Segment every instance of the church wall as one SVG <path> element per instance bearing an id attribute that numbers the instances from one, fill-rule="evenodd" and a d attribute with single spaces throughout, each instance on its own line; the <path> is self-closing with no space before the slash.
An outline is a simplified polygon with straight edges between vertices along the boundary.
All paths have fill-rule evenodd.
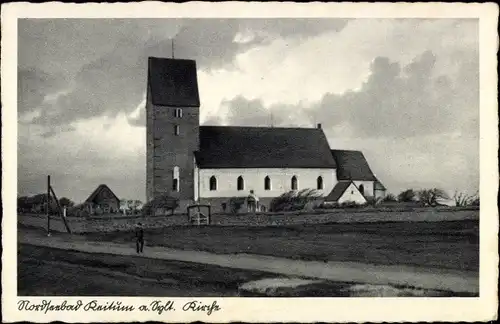
<path id="1" fill-rule="evenodd" d="M 360 185 L 363 185 L 364 189 L 364 196 L 367 197 L 373 197 L 374 195 L 374 181 L 363 181 L 355 180 L 353 181 L 358 188 L 360 188 Z"/>
<path id="2" fill-rule="evenodd" d="M 358 204 L 362 204 L 366 202 L 366 200 L 352 183 L 351 184 L 348 188 L 347 188 L 342 196 L 338 199 L 338 203 L 341 204 L 348 201 L 352 201 L 358 203 Z"/>
<path id="3" fill-rule="evenodd" d="M 235 169 L 200 169 L 199 172 L 200 183 L 199 187 L 200 193 L 200 198 L 231 197 L 246 197 L 252 189 L 259 198 L 272 197 L 276 197 L 291 190 L 291 179 L 295 175 L 298 181 L 298 190 L 307 189 L 316 189 L 318 176 L 323 177 L 323 190 L 318 190 L 325 195 L 329 194 L 337 182 L 335 169 L 313 169 L 299 168 L 295 169 L 271 168 L 239 168 Z M 217 180 L 217 190 L 210 191 L 210 177 L 215 176 Z M 242 176 L 244 180 L 244 186 L 243 190 L 237 190 L 237 177 Z M 264 180 L 267 175 L 271 180 L 271 190 L 265 190 Z"/>

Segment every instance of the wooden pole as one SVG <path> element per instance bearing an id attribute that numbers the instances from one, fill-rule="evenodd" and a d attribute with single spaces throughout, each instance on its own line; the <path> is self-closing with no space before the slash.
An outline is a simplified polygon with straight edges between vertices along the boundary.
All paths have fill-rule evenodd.
<path id="1" fill-rule="evenodd" d="M 59 214 L 61 218 L 63 221 L 68 233 L 71 233 L 71 231 L 66 219 L 66 218 L 63 214 L 62 209 L 55 193 L 52 187 L 51 186 L 49 187 L 56 202 L 58 208 Z"/>
<path id="2" fill-rule="evenodd" d="M 48 175 L 47 178 L 47 187 L 46 206 L 47 224 L 47 236 L 50 236 L 50 175 Z"/>

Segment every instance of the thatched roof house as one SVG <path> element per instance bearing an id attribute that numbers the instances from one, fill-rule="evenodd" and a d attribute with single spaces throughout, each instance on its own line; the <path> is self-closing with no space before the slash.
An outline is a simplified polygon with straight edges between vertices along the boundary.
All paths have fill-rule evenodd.
<path id="1" fill-rule="evenodd" d="M 91 214 L 97 211 L 101 211 L 105 213 L 114 212 L 118 212 L 120 205 L 120 200 L 108 186 L 104 184 L 101 184 L 95 189 L 89 197 L 85 200 L 84 204 L 87 206 L 88 210 Z"/>

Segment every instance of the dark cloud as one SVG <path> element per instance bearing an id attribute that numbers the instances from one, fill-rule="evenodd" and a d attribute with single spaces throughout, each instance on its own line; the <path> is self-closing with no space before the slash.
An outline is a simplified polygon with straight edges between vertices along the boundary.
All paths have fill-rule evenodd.
<path id="1" fill-rule="evenodd" d="M 324 127 L 335 133 L 336 126 L 347 123 L 354 134 L 359 137 L 401 137 L 427 135 L 456 131 L 464 128 L 478 135 L 477 119 L 479 111 L 479 100 L 478 65 L 474 61 L 464 62 L 461 68 L 459 80 L 454 83 L 446 76 L 434 76 L 435 55 L 429 50 L 416 57 L 410 64 L 401 68 L 400 64 L 383 57 L 376 57 L 371 64 L 371 74 L 359 90 L 348 91 L 343 94 L 325 94 L 322 100 L 309 109 L 299 106 L 275 105 L 265 108 L 260 100 L 247 100 L 239 96 L 225 103 L 229 106 L 229 123 L 247 125 L 268 125 L 271 112 L 278 124 L 294 125 L 303 123 L 306 119 L 310 124 L 315 120 L 322 123 Z"/>
<path id="2" fill-rule="evenodd" d="M 18 83 L 17 87 L 18 95 L 18 112 L 21 117 L 25 113 L 40 109 L 45 96 L 48 94 L 54 93 L 61 89 L 68 84 L 63 75 L 50 74 L 32 67 L 31 69 L 20 69 L 18 72 Z"/>
<path id="3" fill-rule="evenodd" d="M 225 67 L 231 66 L 234 58 L 238 54 L 258 45 L 266 44 L 277 38 L 298 38 L 315 36 L 327 32 L 343 30 L 348 21 L 344 19 L 188 19 L 175 37 L 175 52 L 181 56 L 191 58 L 196 60 L 200 68 L 205 69 Z M 238 33 L 248 33 L 250 37 L 248 42 L 235 42 L 235 38 Z"/>
<path id="4" fill-rule="evenodd" d="M 35 119 L 32 123 L 46 125 L 60 125 L 67 124 L 79 119 L 86 119 L 101 115 L 114 116 L 121 112 L 130 113 L 140 103 L 144 91 L 145 79 L 145 67 L 147 62 L 130 62 L 122 56 L 123 52 L 118 50 L 111 54 L 84 66 L 74 80 L 75 85 L 73 91 L 60 97 L 52 107 L 48 107 L 41 116 Z M 137 86 L 143 83 L 143 89 Z"/>
<path id="5" fill-rule="evenodd" d="M 236 55 L 258 45 L 265 44 L 278 37 L 298 37 L 311 36 L 330 31 L 339 31 L 345 26 L 346 20 L 334 19 L 146 19 L 53 19 L 25 20 L 19 22 L 19 114 L 39 109 L 41 114 L 31 122 L 48 127 L 70 124 L 75 121 L 104 115 L 114 116 L 121 112 L 128 114 L 140 103 L 146 86 L 147 56 L 158 56 L 169 57 L 172 53 L 171 39 L 175 37 L 175 52 L 177 57 L 196 59 L 199 69 L 210 69 L 231 66 Z M 235 42 L 237 33 L 250 33 L 253 38 L 247 42 Z M 61 91 L 69 91 L 56 98 L 54 102 L 44 103 L 42 99 Z M 50 71 L 45 73 L 32 66 L 42 67 Z M 131 120 L 135 124 L 142 122 Z"/>

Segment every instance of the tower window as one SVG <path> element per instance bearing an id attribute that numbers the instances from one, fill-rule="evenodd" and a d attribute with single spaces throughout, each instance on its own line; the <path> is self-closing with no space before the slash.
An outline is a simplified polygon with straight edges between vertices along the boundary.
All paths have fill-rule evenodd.
<path id="1" fill-rule="evenodd" d="M 297 190 L 298 188 L 298 184 L 297 177 L 295 176 L 293 176 L 291 180 L 291 189 L 293 190 Z"/>
<path id="2" fill-rule="evenodd" d="M 180 129 L 179 125 L 174 125 L 174 133 L 177 137 L 180 133 Z"/>
<path id="3" fill-rule="evenodd" d="M 321 176 L 320 175 L 317 179 L 317 188 L 318 190 L 322 190 L 323 188 L 323 180 Z"/>
<path id="4" fill-rule="evenodd" d="M 359 187 L 359 190 L 362 195 L 364 195 L 364 187 L 362 183 Z"/>
<path id="5" fill-rule="evenodd" d="M 244 181 L 242 176 L 239 176 L 237 179 L 237 190 L 244 190 Z"/>
<path id="6" fill-rule="evenodd" d="M 174 117 L 178 118 L 182 118 L 182 112 L 183 114 L 182 108 L 176 108 L 174 111 Z"/>
<path id="7" fill-rule="evenodd" d="M 217 181 L 215 176 L 211 176 L 209 181 L 209 185 L 210 191 L 214 191 L 217 190 Z"/>
<path id="8" fill-rule="evenodd" d="M 179 167 L 177 166 L 175 166 L 173 170 L 173 179 L 172 190 L 175 191 L 179 191 L 180 188 L 179 183 Z"/>
<path id="9" fill-rule="evenodd" d="M 266 176 L 264 180 L 264 189 L 267 190 L 271 190 L 271 178 L 270 180 L 269 176 Z"/>

